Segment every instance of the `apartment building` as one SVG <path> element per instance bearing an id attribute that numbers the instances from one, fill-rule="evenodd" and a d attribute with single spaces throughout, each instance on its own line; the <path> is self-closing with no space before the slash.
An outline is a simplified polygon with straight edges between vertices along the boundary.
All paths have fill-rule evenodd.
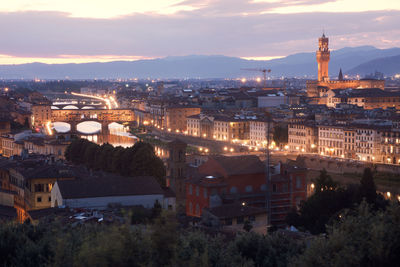
<path id="1" fill-rule="evenodd" d="M 381 139 L 379 153 L 379 161 L 390 164 L 400 164 L 400 129 L 381 129 L 380 134 Z"/>
<path id="2" fill-rule="evenodd" d="M 368 161 L 378 161 L 379 149 L 380 148 L 381 136 L 379 132 L 379 127 L 373 126 L 368 126 L 357 126 L 355 130 L 355 152 L 357 160 Z"/>
<path id="3" fill-rule="evenodd" d="M 201 109 L 200 108 L 200 107 L 189 105 L 171 105 L 167 107 L 166 107 L 164 112 L 165 116 L 166 128 L 171 130 L 173 132 L 186 132 L 187 130 L 187 118 L 191 116 L 200 114 Z"/>
<path id="4" fill-rule="evenodd" d="M 292 120 L 288 125 L 288 141 L 289 151 L 298 151 L 308 153 L 313 153 L 317 152 L 318 142 L 318 129 L 314 122 L 308 122 L 304 120 Z"/>
<path id="5" fill-rule="evenodd" d="M 249 123 L 250 139 L 250 145 L 260 147 L 266 147 L 268 143 L 268 132 L 270 136 L 270 140 L 272 140 L 271 136 L 273 132 L 273 129 L 272 131 L 274 125 L 272 121 L 268 122 L 269 120 L 266 118 L 261 118 L 253 120 L 252 119 Z M 268 125 L 269 127 L 269 132 L 268 129 Z"/>
<path id="6" fill-rule="evenodd" d="M 342 157 L 344 158 L 344 126 L 336 125 L 319 125 L 318 127 L 319 149 L 318 147 L 319 154 L 327 156 Z"/>
<path id="7" fill-rule="evenodd" d="M 230 139 L 230 129 L 231 131 L 230 124 L 230 120 L 227 119 L 222 117 L 216 117 L 214 120 L 213 135 L 213 139 L 221 141 L 229 141 Z"/>
<path id="8" fill-rule="evenodd" d="M 356 130 L 353 128 L 345 128 L 344 131 L 344 152 L 345 158 L 354 159 L 356 158 Z"/>
<path id="9" fill-rule="evenodd" d="M 188 135 L 198 137 L 200 136 L 200 115 L 192 115 L 194 116 L 189 116 L 187 119 L 187 129 Z"/>
<path id="10" fill-rule="evenodd" d="M 33 127 L 40 127 L 44 126 L 47 122 L 51 121 L 52 115 L 51 105 L 33 105 L 31 110 L 32 114 L 31 121 Z"/>

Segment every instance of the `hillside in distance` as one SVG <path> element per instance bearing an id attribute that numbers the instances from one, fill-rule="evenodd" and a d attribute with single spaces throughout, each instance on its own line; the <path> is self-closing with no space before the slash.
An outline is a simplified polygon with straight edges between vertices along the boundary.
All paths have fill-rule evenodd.
<path id="1" fill-rule="evenodd" d="M 16 65 L 0 65 L 0 79 L 32 79 L 36 78 L 45 79 L 78 79 L 137 78 L 232 78 L 261 76 L 261 73 L 242 70 L 250 68 L 263 68 L 272 69 L 271 77 L 305 77 L 312 78 L 316 76 L 317 66 L 315 52 L 300 53 L 277 59 L 262 61 L 216 55 L 210 56 L 199 55 L 159 58 L 155 59 L 131 61 L 118 61 L 103 63 L 59 64 L 51 64 L 35 63 Z M 343 48 L 331 52 L 330 73 L 332 77 L 336 76 L 341 67 L 345 74 L 350 70 L 355 74 L 365 75 L 364 68 L 357 69 L 359 65 L 366 64 L 371 61 L 400 55 L 400 48 L 380 49 L 370 46 Z M 393 72 L 390 66 L 378 65 L 382 67 L 373 69 L 388 74 Z"/>
<path id="2" fill-rule="evenodd" d="M 375 59 L 359 65 L 356 67 L 348 71 L 348 74 L 360 74 L 358 73 L 366 74 L 375 73 L 373 72 L 378 71 L 384 73 L 385 75 L 392 76 L 396 74 L 400 74 L 400 55 L 395 56 L 387 57 L 386 57 Z"/>

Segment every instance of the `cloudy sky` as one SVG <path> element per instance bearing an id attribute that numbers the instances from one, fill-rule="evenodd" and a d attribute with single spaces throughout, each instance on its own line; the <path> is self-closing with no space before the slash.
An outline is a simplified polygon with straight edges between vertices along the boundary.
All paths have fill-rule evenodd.
<path id="1" fill-rule="evenodd" d="M 160 0 L 5 0 L 0 2 L 0 64 L 16 64 L 30 62 L 58 63 L 127 60 L 198 54 L 209 55 L 223 55 L 259 59 L 275 58 L 299 52 L 315 51 L 318 39 L 324 29 L 330 38 L 331 49 L 337 49 L 347 46 L 372 45 L 379 48 L 400 47 L 400 0 Z"/>

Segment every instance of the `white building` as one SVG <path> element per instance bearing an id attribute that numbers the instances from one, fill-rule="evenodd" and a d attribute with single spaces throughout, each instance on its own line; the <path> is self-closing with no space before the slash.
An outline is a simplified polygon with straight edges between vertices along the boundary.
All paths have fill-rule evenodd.
<path id="1" fill-rule="evenodd" d="M 344 157 L 344 127 L 339 125 L 340 126 L 328 125 L 318 125 L 319 148 L 319 152 L 321 155 L 339 157 Z"/>
<path id="2" fill-rule="evenodd" d="M 289 151 L 293 151 L 311 153 L 317 152 L 318 140 L 318 129 L 315 125 L 311 123 L 306 123 L 308 122 L 300 120 L 298 121 L 292 122 L 288 124 L 288 141 Z"/>
<path id="3" fill-rule="evenodd" d="M 267 139 L 268 133 L 268 120 L 266 119 L 256 119 L 258 120 L 254 120 L 250 121 L 250 145 L 260 147 L 266 147 L 268 142 L 267 143 L 268 137 Z M 270 124 L 270 136 L 272 133 L 273 124 L 271 121 Z M 269 140 L 272 140 L 271 136 Z"/>
<path id="4" fill-rule="evenodd" d="M 54 184 L 51 193 L 51 207 L 65 206 L 71 208 L 105 209 L 110 205 L 133 206 L 140 205 L 146 208 L 152 208 L 157 201 L 167 209 L 175 209 L 175 200 L 170 192 L 166 193 L 157 182 L 154 177 L 130 177 L 108 176 L 106 177 L 99 177 L 87 179 L 68 180 L 58 181 Z"/>
<path id="5" fill-rule="evenodd" d="M 187 129 L 188 135 L 193 136 L 199 137 L 200 135 L 200 115 L 195 115 L 187 117 Z"/>

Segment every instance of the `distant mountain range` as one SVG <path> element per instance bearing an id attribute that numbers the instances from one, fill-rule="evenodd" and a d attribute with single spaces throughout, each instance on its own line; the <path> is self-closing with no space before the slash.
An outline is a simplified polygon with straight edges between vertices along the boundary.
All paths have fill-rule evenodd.
<path id="1" fill-rule="evenodd" d="M 315 77 L 317 73 L 317 66 L 315 53 L 297 53 L 283 58 L 264 61 L 250 60 L 224 56 L 210 56 L 196 55 L 133 61 L 117 61 L 105 63 L 59 64 L 50 64 L 36 63 L 16 65 L 0 65 L 0 78 L 7 79 L 31 79 L 35 78 L 46 79 L 63 79 L 68 78 L 72 79 L 131 78 L 225 78 L 250 77 L 261 76 L 256 72 L 242 70 L 248 68 L 265 68 L 272 69 L 271 76 L 276 77 Z M 331 52 L 330 73 L 332 77 L 337 76 L 341 67 L 344 74 L 358 74 L 362 76 L 378 71 L 388 75 L 400 73 L 400 48 L 380 49 L 370 46 L 363 46 L 359 47 L 344 48 Z"/>

